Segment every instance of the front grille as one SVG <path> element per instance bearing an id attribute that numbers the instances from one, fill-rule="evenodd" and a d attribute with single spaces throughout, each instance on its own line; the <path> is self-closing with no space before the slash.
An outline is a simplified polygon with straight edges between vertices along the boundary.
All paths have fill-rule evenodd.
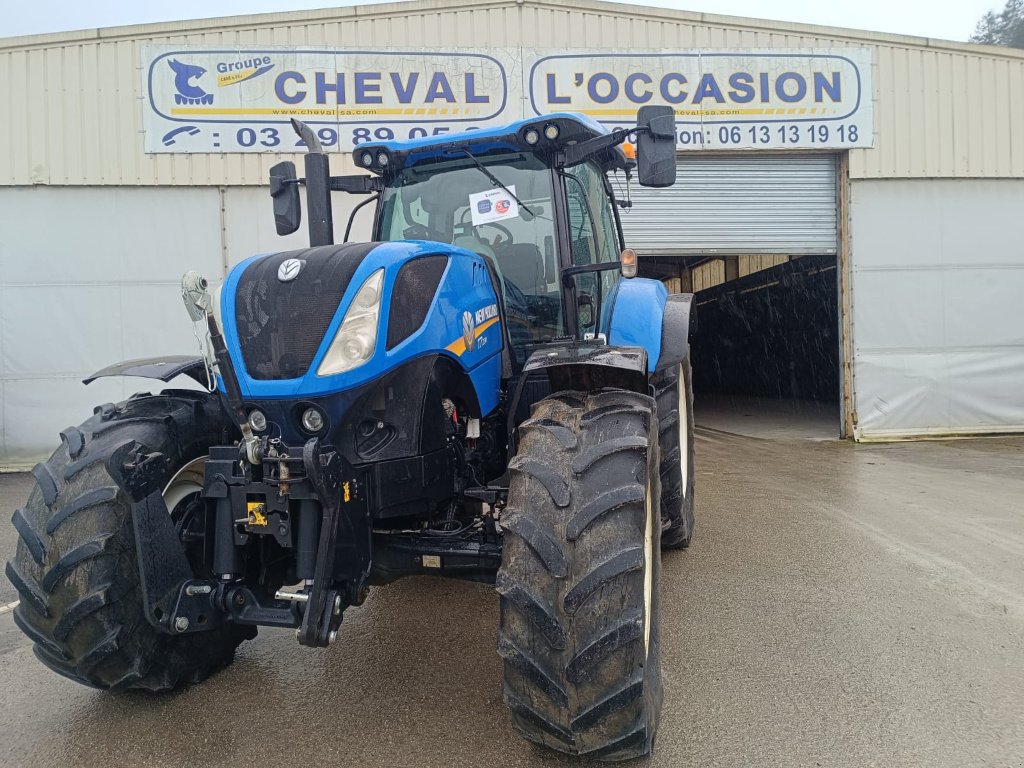
<path id="1" fill-rule="evenodd" d="M 360 243 L 317 247 L 272 255 L 257 260 L 248 266 L 238 281 L 235 300 L 235 318 L 238 337 L 246 370 L 251 378 L 261 380 L 293 379 L 307 372 L 354 273 L 364 258 L 379 243 Z M 278 280 L 278 268 L 287 259 L 298 259 L 302 264 L 297 278 L 287 282 Z"/>

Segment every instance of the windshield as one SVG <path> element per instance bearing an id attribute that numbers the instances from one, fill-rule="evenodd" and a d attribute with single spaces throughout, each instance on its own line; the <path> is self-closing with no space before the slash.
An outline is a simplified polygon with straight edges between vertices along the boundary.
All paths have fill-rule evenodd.
<path id="1" fill-rule="evenodd" d="M 556 256 L 550 169 L 532 154 L 504 153 L 474 158 L 459 156 L 440 162 L 403 169 L 383 192 L 379 239 L 384 240 L 422 239 L 448 243 L 476 252 L 492 261 L 501 279 L 514 357 L 523 363 L 527 345 L 564 335 L 559 268 Z"/>

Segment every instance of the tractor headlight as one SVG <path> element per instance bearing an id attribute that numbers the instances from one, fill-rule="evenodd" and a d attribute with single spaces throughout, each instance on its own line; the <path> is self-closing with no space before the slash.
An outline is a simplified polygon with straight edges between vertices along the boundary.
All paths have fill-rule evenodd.
<path id="1" fill-rule="evenodd" d="M 376 343 L 379 320 L 384 269 L 379 269 L 368 278 L 359 289 L 343 319 L 338 331 L 317 371 L 317 375 L 322 376 L 333 375 L 351 370 L 367 362 L 373 354 Z"/>

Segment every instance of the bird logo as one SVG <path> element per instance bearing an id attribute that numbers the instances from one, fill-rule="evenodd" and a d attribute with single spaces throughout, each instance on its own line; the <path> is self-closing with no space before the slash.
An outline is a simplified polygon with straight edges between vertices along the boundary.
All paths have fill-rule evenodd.
<path id="1" fill-rule="evenodd" d="M 200 66 L 186 64 L 170 58 L 167 63 L 175 73 L 175 87 L 177 91 L 175 95 L 175 103 L 181 105 L 212 104 L 214 99 L 213 94 L 207 92 L 191 81 L 201 78 L 207 70 Z"/>

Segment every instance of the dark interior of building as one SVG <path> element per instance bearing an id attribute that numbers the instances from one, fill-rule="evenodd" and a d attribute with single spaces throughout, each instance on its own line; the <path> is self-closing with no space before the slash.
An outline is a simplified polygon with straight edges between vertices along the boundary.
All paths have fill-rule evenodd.
<path id="1" fill-rule="evenodd" d="M 690 333 L 697 424 L 750 433 L 784 429 L 796 435 L 834 438 L 838 435 L 840 390 L 838 285 L 835 255 L 800 257 L 704 288 L 697 280 Z M 690 257 L 688 265 L 677 259 L 674 265 L 663 259 L 647 264 L 646 273 L 664 279 L 673 268 L 682 278 L 670 290 L 685 290 L 694 283 L 693 270 L 709 260 Z"/>

